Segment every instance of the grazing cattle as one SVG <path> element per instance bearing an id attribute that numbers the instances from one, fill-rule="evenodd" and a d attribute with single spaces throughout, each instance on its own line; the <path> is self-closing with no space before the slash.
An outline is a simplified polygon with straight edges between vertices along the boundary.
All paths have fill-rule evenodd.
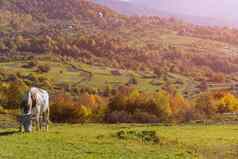
<path id="1" fill-rule="evenodd" d="M 20 129 L 22 132 L 24 127 L 24 131 L 29 132 L 33 131 L 32 130 L 32 120 L 34 119 L 36 122 L 36 130 L 41 130 L 44 125 L 46 131 L 48 131 L 49 113 L 50 113 L 49 104 L 49 97 L 48 92 L 42 89 L 34 87 L 32 87 L 23 99 L 20 106 L 21 112 L 22 113 L 20 121 L 21 127 L 20 125 Z"/>

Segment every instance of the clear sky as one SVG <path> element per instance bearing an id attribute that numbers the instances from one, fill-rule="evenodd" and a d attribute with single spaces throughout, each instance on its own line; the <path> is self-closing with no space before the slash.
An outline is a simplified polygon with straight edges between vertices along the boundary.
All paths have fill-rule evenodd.
<path id="1" fill-rule="evenodd" d="M 127 0 L 127 1 L 135 3 L 140 3 L 148 5 L 151 7 L 156 8 L 161 10 L 165 10 L 170 12 L 177 13 L 187 14 L 197 16 L 215 17 L 218 18 L 238 20 L 238 0 Z"/>

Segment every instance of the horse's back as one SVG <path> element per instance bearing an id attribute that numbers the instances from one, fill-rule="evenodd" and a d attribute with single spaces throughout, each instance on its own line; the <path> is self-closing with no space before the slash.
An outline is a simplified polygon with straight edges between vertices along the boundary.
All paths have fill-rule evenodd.
<path id="1" fill-rule="evenodd" d="M 34 87 L 33 86 L 30 90 L 31 94 L 32 94 L 37 97 L 36 98 L 38 105 L 42 108 L 40 109 L 44 112 L 48 110 L 49 108 L 49 96 L 48 92 L 42 89 Z"/>

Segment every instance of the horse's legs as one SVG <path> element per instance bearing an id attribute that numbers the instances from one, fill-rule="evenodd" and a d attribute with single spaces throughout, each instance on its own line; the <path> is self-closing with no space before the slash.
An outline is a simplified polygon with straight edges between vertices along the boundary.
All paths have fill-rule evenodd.
<path id="1" fill-rule="evenodd" d="M 24 123 L 23 119 L 23 115 L 20 115 L 18 119 L 19 125 L 19 132 L 24 132 L 24 126 L 23 123 L 24 125 L 23 121 Z M 23 114 L 24 113 L 21 109 L 21 114 Z"/>
<path id="2" fill-rule="evenodd" d="M 20 121 L 19 132 L 24 132 L 24 128 L 23 123 L 21 118 Z"/>
<path id="3" fill-rule="evenodd" d="M 37 113 L 36 116 L 36 131 L 39 131 L 41 126 L 40 123 L 40 114 Z"/>
<path id="4" fill-rule="evenodd" d="M 49 122 L 50 118 L 49 120 L 50 114 L 50 109 L 48 107 L 48 111 L 45 113 L 47 113 L 46 116 L 46 131 L 48 131 L 48 126 Z"/>
<path id="5" fill-rule="evenodd" d="M 49 115 L 49 110 L 47 110 L 47 111 L 43 113 L 43 119 L 45 130 L 46 131 L 48 131 Z"/>
<path id="6" fill-rule="evenodd" d="M 43 118 L 44 115 L 42 115 L 44 114 L 40 115 L 39 125 L 40 129 L 40 131 L 41 131 L 44 123 Z"/>

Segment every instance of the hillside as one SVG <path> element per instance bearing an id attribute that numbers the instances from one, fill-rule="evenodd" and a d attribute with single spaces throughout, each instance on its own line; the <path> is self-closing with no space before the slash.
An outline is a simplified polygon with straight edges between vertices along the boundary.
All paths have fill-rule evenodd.
<path id="1" fill-rule="evenodd" d="M 150 16 L 154 16 L 173 17 L 193 24 L 200 25 L 218 26 L 225 27 L 223 26 L 238 27 L 237 21 L 236 8 L 233 6 L 237 6 L 237 1 L 233 0 L 230 0 L 224 3 L 218 3 L 214 0 L 201 0 L 199 1 L 181 0 L 178 2 L 175 0 L 150 0 L 149 2 L 146 0 L 130 0 L 126 1 L 116 0 L 96 0 L 96 1 L 117 11 L 122 14 L 131 15 Z"/>
<path id="2" fill-rule="evenodd" d="M 165 12 L 159 12 L 158 10 L 154 9 L 151 8 L 147 6 L 137 5 L 133 3 L 131 3 L 127 1 L 109 0 L 95 0 L 95 2 L 104 6 L 106 6 L 116 11 L 121 14 L 129 16 L 151 16 L 156 15 L 165 16 L 169 16 L 169 14 Z"/>
<path id="3" fill-rule="evenodd" d="M 150 74 L 149 83 L 150 90 L 156 90 L 170 85 L 174 85 L 185 94 L 195 94 L 201 91 L 198 87 L 205 82 L 209 84 L 229 83 L 225 89 L 230 89 L 232 84 L 237 82 L 236 75 L 238 71 L 237 56 L 236 52 L 238 48 L 236 40 L 237 30 L 227 28 L 203 27 L 189 24 L 178 21 L 172 18 L 148 17 L 126 17 L 115 12 L 110 9 L 94 3 L 93 1 L 79 0 L 63 0 L 59 1 L 53 0 L 31 0 L 5 1 L 1 0 L 0 25 L 0 56 L 3 66 L 8 67 L 12 65 L 7 62 L 22 61 L 22 64 L 40 56 L 53 57 L 47 59 L 49 66 L 51 61 L 59 63 L 66 61 L 70 62 L 73 60 L 76 65 L 81 63 L 86 64 L 90 67 L 98 67 L 103 70 L 104 67 L 114 70 L 130 70 L 136 74 L 140 74 L 146 78 L 147 74 Z M 101 88 L 100 84 L 96 85 L 94 79 L 89 86 Z M 103 83 L 105 77 L 102 76 L 97 83 Z M 127 76 L 126 80 L 122 80 L 119 85 L 124 84 L 129 80 Z M 176 85 L 182 78 L 183 84 Z M 140 83 L 138 87 L 144 86 Z M 110 75 L 114 80 L 114 75 Z M 16 72 L 21 70 L 19 67 Z"/>

